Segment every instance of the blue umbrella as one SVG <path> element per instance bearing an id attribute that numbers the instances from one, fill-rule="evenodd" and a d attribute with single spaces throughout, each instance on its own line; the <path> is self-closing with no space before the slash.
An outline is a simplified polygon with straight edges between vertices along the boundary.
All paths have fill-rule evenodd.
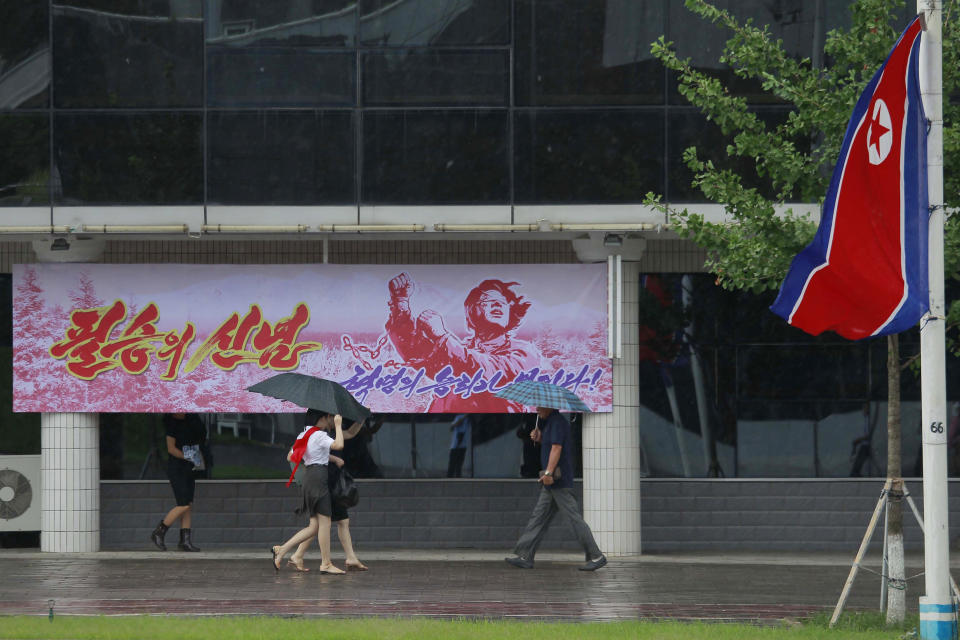
<path id="1" fill-rule="evenodd" d="M 534 406 L 551 408 L 566 411 L 591 412 L 589 406 L 574 393 L 564 387 L 550 383 L 531 380 L 524 380 L 513 384 L 499 391 L 495 395 L 502 398 L 515 401 L 527 406 Z"/>

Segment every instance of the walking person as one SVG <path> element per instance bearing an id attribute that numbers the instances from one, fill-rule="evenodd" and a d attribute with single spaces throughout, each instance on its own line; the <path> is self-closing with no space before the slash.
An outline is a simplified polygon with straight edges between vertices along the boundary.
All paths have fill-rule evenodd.
<path id="1" fill-rule="evenodd" d="M 578 569 L 582 571 L 593 571 L 607 565 L 607 560 L 596 543 L 591 530 L 581 515 L 573 490 L 573 480 L 572 435 L 570 423 L 555 408 L 537 407 L 538 418 L 544 427 L 535 429 L 531 434 L 532 440 L 541 444 L 541 464 L 543 471 L 539 479 L 541 487 L 538 499 L 529 520 L 514 549 L 514 556 L 505 558 L 506 563 L 519 568 L 532 569 L 537 549 L 558 511 L 565 515 L 584 551 L 587 562 Z"/>
<path id="2" fill-rule="evenodd" d="M 195 494 L 195 471 L 202 471 L 205 467 L 200 449 L 206 443 L 206 429 L 196 414 L 175 413 L 165 415 L 163 419 L 168 456 L 167 474 L 174 494 L 176 506 L 171 509 L 154 530 L 151 535 L 151 539 L 158 548 L 165 551 L 165 535 L 170 526 L 180 520 L 180 534 L 178 549 L 187 552 L 196 552 L 201 550 L 192 543 L 192 506 Z"/>
<path id="3" fill-rule="evenodd" d="M 330 460 L 330 452 L 343 450 L 344 436 L 341 416 L 310 409 L 305 416 L 306 426 L 297 439 L 287 456 L 289 462 L 305 464 L 301 484 L 302 503 L 296 512 L 309 514 L 309 524 L 281 545 L 271 547 L 273 568 L 278 572 L 285 555 L 305 541 L 317 536 L 321 554 L 321 574 L 341 574 L 346 573 L 332 564 L 330 548 L 330 531 L 332 511 L 332 503 L 328 483 L 328 467 Z M 332 429 L 336 437 L 331 437 L 326 431 Z M 302 570 L 302 555 L 297 569 Z"/>
<path id="4" fill-rule="evenodd" d="M 367 571 L 368 567 L 361 562 L 354 551 L 349 526 L 349 514 L 347 508 L 332 500 L 331 505 L 331 521 L 337 525 L 337 535 L 346 556 L 345 563 L 346 571 Z M 310 570 L 304 566 L 304 556 L 312 540 L 312 536 L 299 544 L 287 564 L 298 571 L 305 572 Z M 328 490 L 332 493 L 332 488 L 337 482 L 345 464 L 343 459 L 330 453 L 329 457 L 328 472 Z M 349 429 L 343 432 L 344 440 L 350 440 L 358 434 L 363 426 L 363 422 L 355 422 Z"/>

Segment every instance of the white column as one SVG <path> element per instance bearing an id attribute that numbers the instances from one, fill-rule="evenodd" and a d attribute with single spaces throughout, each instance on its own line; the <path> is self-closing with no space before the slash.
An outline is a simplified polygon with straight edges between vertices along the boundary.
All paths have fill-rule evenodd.
<path id="1" fill-rule="evenodd" d="M 622 358 L 613 360 L 613 413 L 584 413 L 583 438 L 583 464 L 584 516 L 591 528 L 599 546 L 609 556 L 640 555 L 641 549 L 640 477 L 641 467 L 639 432 L 638 343 L 638 263 L 625 263 L 623 267 L 623 291 L 621 303 L 623 323 Z"/>
<path id="2" fill-rule="evenodd" d="M 100 551 L 100 509 L 99 415 L 95 413 L 41 413 L 41 473 L 42 479 L 41 550 L 47 552 L 87 552 Z"/>

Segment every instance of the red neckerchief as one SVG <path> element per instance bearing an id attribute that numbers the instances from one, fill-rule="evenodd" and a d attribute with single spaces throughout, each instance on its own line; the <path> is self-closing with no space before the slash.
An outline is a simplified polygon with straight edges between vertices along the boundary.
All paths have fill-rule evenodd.
<path id="1" fill-rule="evenodd" d="M 292 447 L 291 461 L 296 463 L 286 484 L 288 487 L 292 484 L 296 472 L 306 452 L 308 442 L 310 438 L 315 432 L 320 431 L 319 427 L 314 426 L 309 429 L 300 437 L 296 440 Z"/>

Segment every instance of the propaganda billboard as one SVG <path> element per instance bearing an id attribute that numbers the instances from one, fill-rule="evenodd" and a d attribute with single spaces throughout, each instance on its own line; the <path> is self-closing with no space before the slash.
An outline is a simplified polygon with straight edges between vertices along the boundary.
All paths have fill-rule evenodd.
<path id="1" fill-rule="evenodd" d="M 531 410 L 493 395 L 502 388 L 521 379 L 546 380 L 573 390 L 595 411 L 612 411 L 611 361 L 607 356 L 607 277 L 605 264 L 389 266 L 385 265 L 178 265 L 35 264 L 15 266 L 13 276 L 14 410 L 18 412 L 220 412 L 275 413 L 303 411 L 295 405 L 247 391 L 247 387 L 281 372 L 292 371 L 338 381 L 375 413 L 499 413 Z"/>

